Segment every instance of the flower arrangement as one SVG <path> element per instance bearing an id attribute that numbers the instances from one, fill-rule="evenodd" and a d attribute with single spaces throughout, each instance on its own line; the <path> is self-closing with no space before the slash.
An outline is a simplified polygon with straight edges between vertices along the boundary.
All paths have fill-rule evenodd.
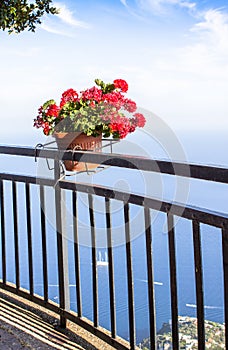
<path id="1" fill-rule="evenodd" d="M 34 120 L 34 127 L 39 128 L 43 128 L 44 135 L 50 135 L 56 132 L 80 132 L 90 136 L 97 136 L 102 135 L 103 137 L 124 138 L 129 133 L 134 132 L 137 127 L 144 127 L 146 121 L 144 116 L 140 113 L 136 112 L 137 108 L 136 103 L 130 99 L 126 98 L 124 94 L 128 91 L 128 85 L 126 81 L 122 79 L 117 79 L 110 83 L 105 84 L 102 80 L 96 78 L 95 82 L 97 86 L 82 91 L 78 94 L 73 88 L 69 89 L 63 92 L 59 106 L 53 99 L 44 103 L 38 110 L 38 115 Z"/>

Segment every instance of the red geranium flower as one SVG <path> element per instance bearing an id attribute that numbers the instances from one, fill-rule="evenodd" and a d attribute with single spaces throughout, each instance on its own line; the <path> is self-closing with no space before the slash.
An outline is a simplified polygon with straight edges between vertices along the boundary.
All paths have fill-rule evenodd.
<path id="1" fill-rule="evenodd" d="M 66 90 L 62 95 L 62 97 L 60 103 L 60 108 L 62 108 L 64 104 L 67 104 L 65 103 L 70 101 L 72 102 L 76 102 L 78 99 L 78 94 L 75 90 L 71 88 L 71 89 Z"/>
<path id="2" fill-rule="evenodd" d="M 45 129 L 43 131 L 45 135 L 48 135 L 50 130 L 50 127 L 48 122 L 45 122 L 43 128 Z"/>
<path id="3" fill-rule="evenodd" d="M 46 110 L 46 115 L 49 116 L 57 117 L 60 109 L 56 104 L 51 104 L 53 105 L 49 105 L 47 111 Z"/>
<path id="4" fill-rule="evenodd" d="M 145 124 L 145 117 L 140 113 L 135 113 L 137 108 L 136 103 L 123 95 L 128 91 L 128 85 L 126 81 L 122 79 L 117 79 L 112 83 L 105 83 L 99 79 L 95 80 L 96 86 L 83 90 L 78 94 L 75 90 L 71 88 L 63 92 L 59 105 L 52 99 L 45 102 L 38 110 L 38 115 L 34 121 L 34 127 L 38 128 L 42 128 L 45 135 L 52 135 L 58 128 L 58 132 L 82 132 L 88 135 L 97 136 L 101 134 L 104 137 L 124 138 L 129 132 L 133 132 L 138 127 L 143 127 Z"/>
<path id="5" fill-rule="evenodd" d="M 117 115 L 113 117 L 110 124 L 110 128 L 112 132 L 113 133 L 118 135 L 118 137 L 123 138 L 125 138 L 130 131 L 131 126 L 130 123 L 129 119 L 126 117 Z"/>
<path id="6" fill-rule="evenodd" d="M 128 85 L 126 81 L 122 79 L 115 79 L 117 80 L 113 80 L 115 81 L 113 82 L 116 89 L 120 89 L 123 92 L 127 92 L 128 90 Z"/>

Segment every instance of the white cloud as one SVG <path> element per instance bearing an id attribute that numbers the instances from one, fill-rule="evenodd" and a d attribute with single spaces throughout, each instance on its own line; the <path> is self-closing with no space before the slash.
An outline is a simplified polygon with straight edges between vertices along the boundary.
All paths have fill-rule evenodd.
<path id="1" fill-rule="evenodd" d="M 85 29 L 90 27 L 87 23 L 76 19 L 72 11 L 69 10 L 65 4 L 59 3 L 58 2 L 54 3 L 54 5 L 58 10 L 59 8 L 59 13 L 54 16 L 50 17 L 51 16 L 46 16 L 42 22 L 40 27 L 44 30 L 48 32 L 52 33 L 69 37 L 73 37 L 75 33 L 71 30 L 73 29 L 80 28 L 84 28 Z"/>
<path id="2" fill-rule="evenodd" d="M 180 37 L 185 38 L 185 44 L 182 46 L 161 45 L 155 52 L 153 45 L 148 45 L 146 49 L 144 47 L 144 64 L 140 68 L 136 63 L 123 68 L 123 72 L 127 75 L 130 85 L 133 96 L 141 105 L 159 115 L 171 125 L 176 128 L 185 128 L 189 130 L 200 129 L 205 130 L 215 130 L 221 128 L 228 129 L 228 109 L 226 93 L 228 88 L 228 14 L 222 9 L 210 9 L 201 13 L 196 6 L 190 6 L 194 3 L 177 1 L 179 5 L 191 10 L 194 9 L 193 15 L 190 19 L 196 23 L 189 28 L 189 32 L 180 33 Z M 165 1 L 146 1 L 147 4 L 160 5 L 165 3 Z M 169 4 L 177 4 L 176 0 L 169 0 Z"/>
<path id="3" fill-rule="evenodd" d="M 193 43 L 178 49 L 176 53 L 176 63 L 173 62 L 173 69 L 175 69 L 183 74 L 185 72 L 193 74 L 194 78 L 204 79 L 210 81 L 212 80 L 225 84 L 228 80 L 228 14 L 220 10 L 209 10 L 203 13 L 197 13 L 202 19 L 192 27 L 190 31 L 194 33 L 194 35 L 191 39 Z M 166 62 L 167 66 L 165 67 L 170 67 L 170 63 Z"/>
<path id="4" fill-rule="evenodd" d="M 125 7 L 129 6 L 127 4 L 127 1 L 125 0 L 120 0 L 120 1 Z"/>
<path id="5" fill-rule="evenodd" d="M 189 9 L 193 9 L 196 8 L 196 3 L 192 2 L 185 1 L 181 1 L 180 3 L 179 1 L 179 6 L 181 7 L 185 7 Z"/>
<path id="6" fill-rule="evenodd" d="M 60 11 L 59 14 L 55 15 L 58 17 L 65 23 L 71 26 L 79 27 L 84 28 L 88 28 L 88 24 L 85 23 L 85 22 L 77 20 L 74 16 L 72 11 L 69 10 L 66 6 L 66 5 L 59 3 L 54 3 L 54 6 L 61 10 Z"/>
<path id="7" fill-rule="evenodd" d="M 54 25 L 48 25 L 44 23 L 41 23 L 40 28 L 50 33 L 57 34 L 57 35 L 61 35 L 69 37 L 73 37 L 74 36 L 73 34 L 68 32 L 64 29 L 55 28 Z"/>
<path id="8" fill-rule="evenodd" d="M 141 20 L 144 18 L 140 15 L 139 14 L 138 8 L 134 8 L 134 7 L 129 5 L 127 2 L 127 0 L 120 0 L 121 4 L 125 7 L 129 14 L 140 20 Z"/>
<path id="9" fill-rule="evenodd" d="M 170 108 L 170 112 L 161 109 L 161 113 L 172 115 L 172 111 L 175 111 L 175 120 L 182 124 L 189 123 L 190 127 L 194 127 L 211 129 L 220 127 L 222 124 L 225 129 L 228 127 L 228 106 L 226 102 L 226 92 L 228 88 L 228 14 L 221 9 L 213 10 L 212 9 L 201 13 L 198 12 L 199 20 L 190 30 L 193 34 L 190 39 L 189 44 L 178 48 L 168 49 L 167 55 L 159 58 L 157 58 L 157 62 L 153 62 L 153 68 L 157 71 L 153 73 L 153 81 L 156 81 L 156 87 L 158 91 L 158 99 L 161 106 L 161 95 Z M 155 94 L 151 88 L 150 93 Z M 177 102 L 178 108 L 174 107 Z M 181 95 L 181 99 L 177 98 Z"/>
<path id="10" fill-rule="evenodd" d="M 157 14 L 161 14 L 165 13 L 169 5 L 170 6 L 178 6 L 184 8 L 188 8 L 186 9 L 192 10 L 196 7 L 196 3 L 191 1 L 179 0 L 136 0 L 137 4 L 140 8 L 144 10 L 148 10 L 152 11 Z"/>
<path id="11" fill-rule="evenodd" d="M 228 14 L 223 12 L 222 10 L 215 9 L 211 9 L 200 15 L 203 17 L 203 20 L 195 25 L 191 30 L 197 32 L 201 34 L 201 41 L 206 41 L 206 43 L 210 45 L 211 49 L 217 50 L 222 51 L 228 54 Z"/>
<path id="12" fill-rule="evenodd" d="M 191 1 L 192 0 L 135 0 L 135 3 L 130 5 L 127 1 L 128 0 L 120 0 L 121 4 L 125 7 L 130 14 L 140 18 L 141 20 L 143 16 L 139 16 L 139 12 L 141 15 L 151 13 L 154 15 L 160 16 L 167 15 L 170 11 L 172 8 L 177 7 L 184 8 L 188 10 L 189 12 L 193 12 L 194 11 L 196 7 L 196 3 Z"/>

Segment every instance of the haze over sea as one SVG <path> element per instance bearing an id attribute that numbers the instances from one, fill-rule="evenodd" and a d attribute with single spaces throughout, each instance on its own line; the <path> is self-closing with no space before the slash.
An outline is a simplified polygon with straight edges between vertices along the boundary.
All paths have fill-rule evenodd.
<path id="1" fill-rule="evenodd" d="M 202 225 L 202 239 L 204 278 L 205 318 L 218 322 L 224 322 L 223 297 L 223 284 L 221 250 L 221 236 L 218 229 L 212 228 L 206 225 Z M 137 338 L 137 342 L 148 336 L 148 312 L 147 279 L 145 249 L 145 240 L 143 232 L 143 212 L 131 205 L 131 211 L 133 222 L 136 216 L 137 225 L 131 224 L 133 238 L 132 246 Z M 157 329 L 170 320 L 171 316 L 170 311 L 169 273 L 168 252 L 165 215 L 160 213 L 153 216 L 152 221 L 153 251 Z M 177 266 L 179 309 L 179 315 L 196 316 L 196 308 L 191 223 L 181 218 L 176 224 Z M 134 175 L 123 169 L 113 169 L 109 168 L 91 177 L 87 175 L 76 176 L 76 180 L 85 182 L 112 185 L 117 189 L 140 192 L 154 196 L 172 200 L 174 193 L 173 189 L 176 185 L 173 180 L 167 177 L 157 179 L 154 175 L 149 179 L 145 173 Z M 227 139 L 223 134 L 208 134 L 204 135 L 200 133 L 192 135 L 183 133 L 178 137 L 185 153 L 187 161 L 196 163 L 227 166 Z M 115 284 L 117 321 L 117 333 L 128 339 L 127 292 L 125 247 L 121 244 L 116 244 L 114 251 Z M 190 188 L 187 203 L 218 211 L 228 212 L 228 189 L 225 185 L 205 183 L 195 180 L 190 182 Z M 82 302 L 84 315 L 92 320 L 92 296 L 91 249 L 83 244 L 80 248 L 81 260 L 82 292 L 83 297 Z M 47 228 L 48 249 L 52 252 L 48 258 L 49 278 L 49 296 L 54 301 L 58 301 L 57 260 L 54 251 L 56 245 L 55 230 L 48 217 Z M 98 266 L 100 324 L 105 327 L 110 328 L 108 296 L 108 268 L 106 264 Z M 33 242 L 35 243 L 34 258 L 35 292 L 42 295 L 42 270 L 40 229 L 38 216 L 34 216 L 32 222 Z M 22 286 L 28 288 L 28 275 L 24 201 L 20 195 L 19 209 L 19 223 L 20 245 L 23 249 L 20 257 Z M 40 172 L 39 165 L 32 160 L 19 157 L 15 159 L 11 157 L 1 156 L 1 171 L 36 174 Z M 7 237 L 7 278 L 14 283 L 13 244 L 13 227 L 12 214 L 8 205 L 6 218 L 10 219 L 6 227 Z M 74 269 L 69 270 L 71 306 L 73 310 L 77 310 L 76 303 Z M 82 196 L 80 201 L 82 205 L 81 220 L 87 225 L 87 229 L 83 230 L 84 239 L 88 234 L 88 243 L 90 235 L 88 219 L 86 212 L 87 204 L 86 199 Z M 147 144 L 154 159 L 165 158 L 163 151 L 154 145 L 154 154 L 152 144 Z M 68 230 L 69 246 L 69 262 L 73 257 L 72 228 L 69 224 Z M 32 208 L 38 212 L 37 189 L 33 188 L 32 193 Z M 100 229 L 104 228 L 104 218 L 99 212 L 95 217 L 97 225 Z M 114 226 L 121 226 L 122 222 L 121 214 L 116 212 Z M 10 190 L 6 190 L 6 201 L 9 205 L 12 200 Z M 34 145 L 34 141 L 28 138 L 23 140 L 23 145 Z M 105 248 L 99 247 L 97 253 L 105 257 Z M 19 196 L 23 191 L 22 186 L 18 185 Z M 121 152 L 122 146 L 117 145 L 116 152 Z M 99 210 L 103 204 L 101 199 L 97 204 Z M 157 193 L 157 183 L 161 187 Z"/>
<path id="2" fill-rule="evenodd" d="M 189 162 L 222 166 L 228 167 L 228 117 L 227 93 L 228 89 L 228 13 L 227 0 L 86 0 L 82 1 L 65 0 L 55 2 L 60 11 L 58 16 L 45 16 L 34 34 L 26 31 L 17 35 L 0 32 L 1 53 L 0 58 L 1 117 L 0 144 L 33 146 L 46 142 L 40 131 L 31 126 L 41 104 L 50 99 L 60 100 L 62 92 L 70 88 L 80 91 L 94 85 L 94 79 L 99 78 L 107 82 L 120 78 L 126 80 L 129 85 L 127 97 L 136 101 L 137 105 L 152 110 L 163 119 L 165 124 L 173 129 L 186 155 L 185 160 Z M 158 174 L 135 173 L 121 169 L 107 169 L 93 176 L 77 176 L 78 181 L 110 185 L 118 189 L 138 192 L 167 200 L 173 200 L 222 212 L 228 213 L 228 186 L 193 180 L 188 182 Z M 219 231 L 202 224 L 202 238 L 204 271 L 205 317 L 223 323 L 223 282 L 221 272 L 221 239 Z M 166 224 L 165 215 L 152 213 L 152 223 L 157 329 L 170 320 L 170 306 Z M 145 245 L 142 225 L 142 212 L 131 205 L 131 213 L 135 218 L 131 226 L 133 235 L 132 246 L 133 255 L 137 342 L 148 335 L 148 310 L 146 264 L 144 255 Z M 179 303 L 179 314 L 194 316 L 196 312 L 191 224 L 181 218 L 176 224 L 177 264 Z M 128 338 L 126 286 L 126 259 L 123 245 L 117 243 L 114 253 L 118 334 Z M 175 144 L 166 136 L 163 141 L 169 141 L 169 148 L 142 133 L 116 145 L 116 152 L 146 155 L 156 159 L 180 160 L 176 153 L 170 157 L 170 150 Z M 0 171 L 45 175 L 50 175 L 42 162 L 35 163 L 33 159 L 0 155 Z M 90 249 L 84 245 L 80 248 L 83 298 L 83 315 L 92 318 L 91 277 L 91 258 Z M 21 253 L 20 257 L 22 286 L 28 287 L 27 251 L 25 221 L 25 205 L 22 194 L 23 188 L 19 183 L 19 228 Z M 58 301 L 57 261 L 54 252 L 56 241 L 54 228 L 49 219 L 47 223 L 48 249 L 53 251 L 48 260 L 49 280 L 49 295 L 54 301 Z M 42 269 L 39 214 L 33 216 L 32 223 L 35 284 L 35 292 L 42 293 L 41 277 Z M 107 265 L 99 265 L 98 269 L 99 281 L 99 306 L 101 325 L 109 328 Z M 7 220 L 7 278 L 14 283 L 13 242 L 13 225 L 10 207 L 12 201 L 9 184 L 6 184 Z M 71 307 L 76 310 L 74 270 L 70 269 Z M 36 188 L 31 186 L 33 211 L 39 212 L 39 199 Z M 81 215 L 84 221 L 88 221 L 86 199 L 81 196 Z M 72 257 L 72 227 L 68 226 L 70 260 Z M 105 219 L 98 213 L 95 218 L 102 231 Z M 121 227 L 122 219 L 117 210 L 114 222 Z M 80 238 L 89 238 L 89 225 Z M 105 248 L 99 248 L 98 253 L 105 257 Z M 151 122 L 152 134 L 157 123 Z M 49 197 L 48 209 L 53 206 Z M 103 205 L 102 201 L 97 203 L 100 209 Z"/>

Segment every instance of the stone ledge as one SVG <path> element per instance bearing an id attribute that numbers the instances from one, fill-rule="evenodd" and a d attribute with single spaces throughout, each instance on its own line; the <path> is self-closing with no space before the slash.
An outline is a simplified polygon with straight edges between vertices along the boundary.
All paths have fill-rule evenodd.
<path id="1" fill-rule="evenodd" d="M 27 348 L 40 350 L 49 349 L 65 349 L 69 350 L 78 349 L 86 349 L 91 350 L 104 349 L 110 350 L 114 348 L 101 340 L 94 335 L 88 332 L 81 327 L 73 323 L 68 321 L 67 325 L 67 329 L 63 329 L 57 326 L 58 324 L 58 315 L 44 308 L 4 290 L 0 290 L 0 336 L 0 348 L 18 350 Z"/>

